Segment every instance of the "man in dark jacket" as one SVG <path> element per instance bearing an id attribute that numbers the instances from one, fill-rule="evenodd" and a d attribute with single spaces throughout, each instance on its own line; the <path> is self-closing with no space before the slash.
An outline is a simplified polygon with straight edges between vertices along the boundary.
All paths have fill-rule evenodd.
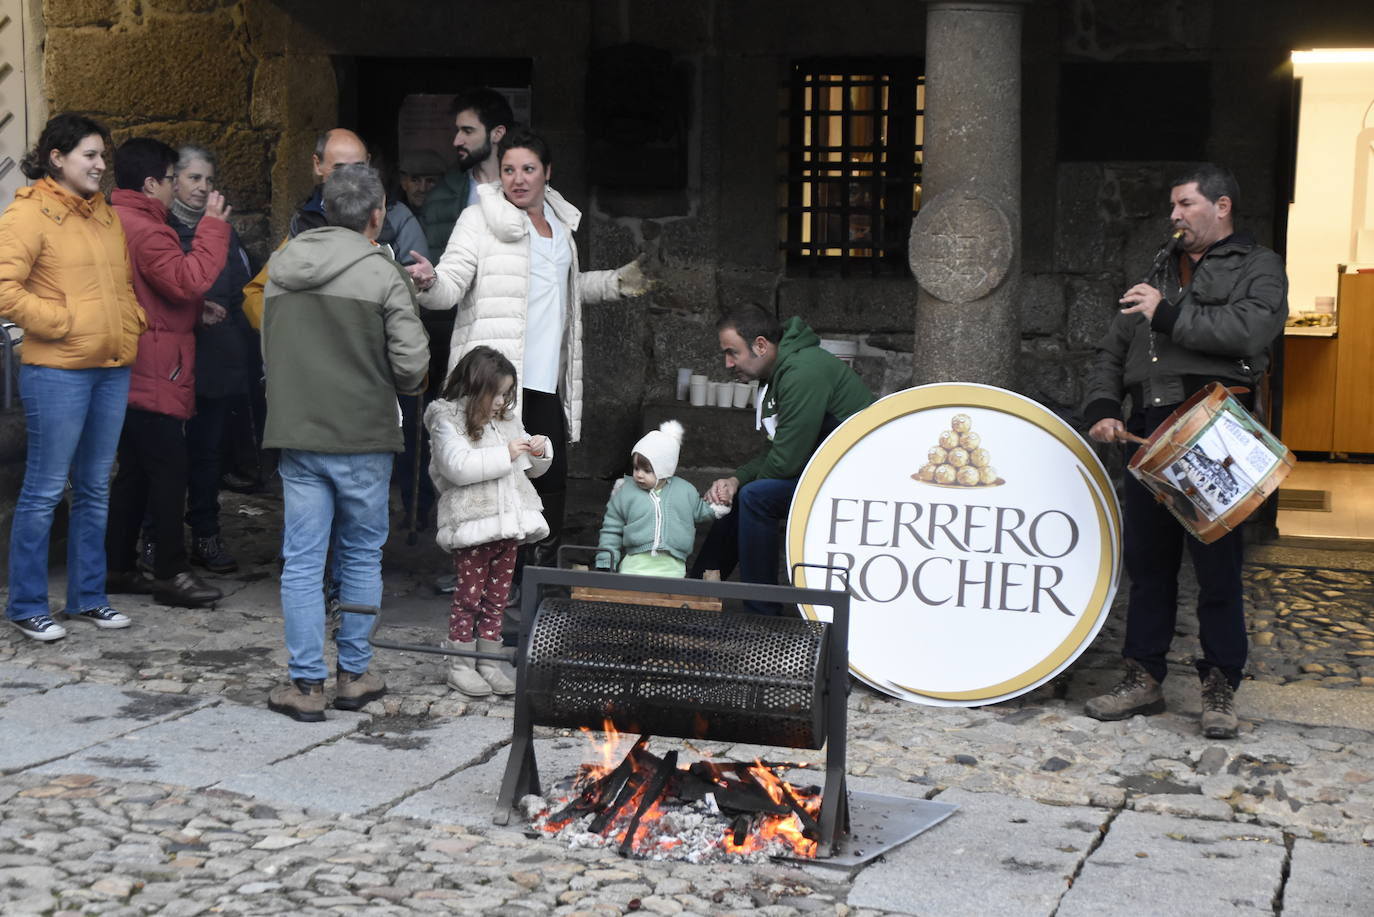
<path id="1" fill-rule="evenodd" d="M 270 258 L 262 335 L 268 392 L 268 414 L 264 446 L 282 449 L 278 467 L 283 483 L 284 506 L 281 589 L 289 679 L 269 693 L 268 708 L 304 722 L 324 720 L 325 641 L 324 564 L 332 543 L 341 604 L 378 608 L 382 595 L 381 554 L 388 532 L 387 504 L 393 455 L 402 449 L 396 395 L 420 388 L 428 366 L 428 345 L 409 276 L 375 240 L 384 222 L 384 190 L 376 171 L 359 163 L 336 169 L 325 182 L 324 205 L 331 225 L 302 232 Z M 368 671 L 372 653 L 368 637 L 370 616 L 344 612 L 334 635 L 338 650 L 336 709 L 357 710 L 386 693 L 382 679 Z"/>
<path id="2" fill-rule="evenodd" d="M 324 183 L 333 171 L 346 165 L 368 164 L 369 156 L 366 145 L 355 132 L 342 128 L 334 128 L 319 133 L 312 159 L 312 166 L 317 182 L 311 194 L 292 216 L 283 245 L 304 231 L 329 225 L 324 209 L 323 192 Z M 391 248 L 393 257 L 403 265 L 413 260 L 412 251 L 429 258 L 430 254 L 420 222 L 400 200 L 386 203 L 385 219 L 376 241 Z M 267 271 L 266 266 L 244 286 L 243 310 L 250 323 L 257 327 L 261 325 L 263 293 L 267 280 Z"/>
<path id="3" fill-rule="evenodd" d="M 237 562 L 221 543 L 218 499 L 221 440 L 228 411 L 245 397 L 260 372 L 254 333 L 242 311 L 242 288 L 252 276 L 246 251 L 231 226 L 226 263 L 206 295 L 202 321 L 196 330 L 195 414 L 186 424 L 188 479 L 186 520 L 192 531 L 191 563 L 221 574 L 238 570 Z M 215 188 L 216 158 L 211 151 L 187 144 L 179 149 L 171 205 L 171 226 L 177 233 L 184 251 L 190 252 L 211 191 Z"/>
<path id="4" fill-rule="evenodd" d="M 191 573 L 185 549 L 183 523 L 187 476 L 184 424 L 194 413 L 195 328 L 201 316 L 206 295 L 225 264 L 230 234 L 227 218 L 230 210 L 216 191 L 207 195 L 205 212 L 196 229 L 190 251 L 183 251 L 177 234 L 168 223 L 176 151 L 151 138 L 133 138 L 119 147 L 113 160 L 117 187 L 111 198 L 126 233 L 136 296 L 147 314 L 149 327 L 140 339 L 118 453 L 118 471 L 112 484 L 107 542 L 110 591 L 146 591 L 135 572 L 136 544 L 146 510 L 152 521 L 155 538 L 153 597 L 159 604 L 197 606 L 213 603 L 222 593 Z"/>
<path id="5" fill-rule="evenodd" d="M 1146 437 L 1184 401 L 1211 381 L 1254 388 L 1268 364 L 1268 348 L 1281 332 L 1287 315 L 1285 272 L 1280 257 L 1232 228 L 1238 188 L 1231 173 L 1208 163 L 1172 182 L 1171 221 L 1180 235 L 1177 254 L 1167 254 L 1160 284 L 1138 283 L 1121 296 L 1122 307 L 1102 341 L 1089 379 L 1084 411 L 1090 437 L 1100 442 L 1124 442 L 1127 433 Z M 1187 544 L 1199 585 L 1197 612 L 1203 656 L 1196 664 L 1202 683 L 1202 733 L 1209 738 L 1233 738 L 1239 729 L 1232 696 L 1241 679 L 1248 651 L 1242 589 L 1243 537 L 1235 531 L 1208 545 L 1191 537 L 1145 487 L 1127 473 L 1124 492 L 1124 557 L 1131 583 L 1124 647 L 1125 675 L 1108 693 L 1088 700 L 1084 712 L 1100 720 L 1117 720 L 1164 711 L 1162 687 L 1177 614 L 1177 579 L 1183 544 Z M 1129 394 L 1132 406 L 1123 423 L 1122 401 Z M 1125 445 L 1127 462 L 1138 447 Z"/>
<path id="6" fill-rule="evenodd" d="M 817 447 L 842 421 L 873 403 L 874 395 L 850 367 L 820 347 L 819 337 L 799 316 L 783 324 L 759 306 L 748 306 L 721 319 L 716 328 L 726 367 L 742 382 L 760 381 L 757 425 L 770 440 L 767 447 L 728 477 L 713 482 L 705 498 L 711 503 L 733 505 L 730 514 L 714 523 L 691 573 L 696 578 L 711 569 L 728 578 L 738 560 L 741 581 L 776 585 L 779 561 L 779 525 L 787 517 L 800 474 Z M 745 603 L 749 611 L 777 615 L 781 609 L 776 603 Z"/>

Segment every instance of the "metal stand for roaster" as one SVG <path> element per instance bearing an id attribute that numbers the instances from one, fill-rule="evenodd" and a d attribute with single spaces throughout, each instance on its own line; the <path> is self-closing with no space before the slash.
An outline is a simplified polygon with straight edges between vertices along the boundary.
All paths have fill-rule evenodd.
<path id="1" fill-rule="evenodd" d="M 835 849 L 837 834 L 848 830 L 849 819 L 846 768 L 848 670 L 848 646 L 850 599 L 847 591 L 758 584 L 637 576 L 599 571 L 582 571 L 526 566 L 522 580 L 520 642 L 512 745 L 493 820 L 496 824 L 507 825 L 516 799 L 527 794 L 542 795 L 533 741 L 533 716 L 525 690 L 528 673 L 527 651 L 537 608 L 546 587 L 582 588 L 662 594 L 670 584 L 673 594 L 797 605 L 816 605 L 832 608 L 833 618 L 828 629 L 826 720 L 827 724 L 826 775 L 818 824 L 817 857 L 830 857 Z"/>

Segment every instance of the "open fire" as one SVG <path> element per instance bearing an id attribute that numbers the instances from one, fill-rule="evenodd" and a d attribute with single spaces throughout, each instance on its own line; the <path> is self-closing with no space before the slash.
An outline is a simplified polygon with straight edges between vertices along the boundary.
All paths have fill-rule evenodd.
<path id="1" fill-rule="evenodd" d="M 582 765 L 578 773 L 544 797 L 530 795 L 520 801 L 520 809 L 536 828 L 576 846 L 616 847 L 623 856 L 656 859 L 680 859 L 693 862 L 755 861 L 773 857 L 810 858 L 816 855 L 822 792 L 818 786 L 796 786 L 781 779 L 783 774 L 806 765 L 760 761 L 720 763 L 703 760 L 679 767 L 677 750 L 658 756 L 647 750 L 649 736 L 640 736 L 620 760 L 614 759 L 621 737 L 608 720 L 604 725 L 605 740 L 597 740 L 591 730 L 582 730 L 599 751 L 601 762 Z"/>

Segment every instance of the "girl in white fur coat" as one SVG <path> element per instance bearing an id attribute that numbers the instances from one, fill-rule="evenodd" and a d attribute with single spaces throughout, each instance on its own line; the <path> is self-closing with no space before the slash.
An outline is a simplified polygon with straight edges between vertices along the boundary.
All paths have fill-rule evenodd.
<path id="1" fill-rule="evenodd" d="M 491 347 L 480 346 L 466 353 L 449 377 L 443 395 L 426 409 L 425 420 L 431 439 L 430 475 L 438 494 L 437 543 L 454 554 L 455 578 L 447 648 L 496 653 L 501 649 L 501 620 L 513 582 L 518 545 L 539 540 L 549 534 L 540 499 L 529 479 L 545 472 L 552 462 L 553 448 L 547 436 L 528 436 L 514 412 L 517 375 L 511 361 Z M 496 662 L 454 656 L 447 680 L 458 691 L 470 697 L 513 694 L 515 687 Z"/>

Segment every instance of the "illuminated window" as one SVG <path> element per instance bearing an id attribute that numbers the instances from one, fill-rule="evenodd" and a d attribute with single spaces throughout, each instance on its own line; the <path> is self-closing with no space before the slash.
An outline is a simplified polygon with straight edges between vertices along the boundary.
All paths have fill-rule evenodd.
<path id="1" fill-rule="evenodd" d="M 923 131 L 924 80 L 920 61 L 909 59 L 813 59 L 793 64 L 781 127 L 787 167 L 781 190 L 781 244 L 790 266 L 818 273 L 886 274 L 906 271 L 908 238 L 912 220 L 920 205 Z"/>

